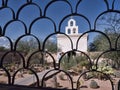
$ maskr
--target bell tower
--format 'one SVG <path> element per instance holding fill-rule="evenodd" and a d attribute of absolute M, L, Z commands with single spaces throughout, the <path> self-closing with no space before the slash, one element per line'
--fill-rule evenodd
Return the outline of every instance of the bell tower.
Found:
<path fill-rule="evenodd" d="M 66 26 L 65 27 L 65 33 L 67 36 L 60 34 L 57 35 L 57 46 L 60 50 L 60 52 L 66 52 L 70 50 L 75 49 L 85 52 L 87 52 L 87 45 L 88 37 L 87 39 L 88 35 L 86 34 L 80 38 L 78 43 L 77 44 L 78 39 L 82 34 L 83 33 L 79 33 L 79 29 L 77 24 L 76 26 L 76 20 L 72 18 L 71 17 L 68 21 Z M 72 45 L 71 43 L 72 40 Z M 71 42 L 70 40 L 71 38 Z"/>
<path fill-rule="evenodd" d="M 68 22 L 68 24 L 65 28 L 65 33 L 69 35 L 73 35 L 78 34 L 78 26 L 76 25 L 76 21 L 75 20 L 71 18 Z"/>

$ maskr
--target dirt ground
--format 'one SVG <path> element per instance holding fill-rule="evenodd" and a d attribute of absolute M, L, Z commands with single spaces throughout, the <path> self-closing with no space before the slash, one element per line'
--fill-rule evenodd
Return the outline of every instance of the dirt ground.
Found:
<path fill-rule="evenodd" d="M 99 86 L 99 88 L 95 89 L 90 88 L 90 84 L 91 80 L 94 80 L 92 79 L 86 80 L 84 81 L 82 78 L 81 80 L 82 84 L 81 84 L 79 89 L 77 90 L 112 90 L 112 86 L 110 81 L 108 80 L 102 80 L 94 79 L 98 84 Z M 69 77 L 64 77 L 64 80 L 62 80 L 59 78 L 59 74 L 57 77 L 52 77 L 54 78 L 49 79 L 45 82 L 46 86 L 46 87 L 59 88 L 66 88 L 71 89 L 72 88 L 71 84 L 70 79 L 67 78 Z M 0 82 L 2 83 L 6 83 L 7 80 L 8 82 L 8 78 L 3 75 L 1 75 L 0 78 Z M 77 83 L 76 83 L 79 76 L 74 76 L 73 79 L 73 83 L 74 81 L 73 86 L 76 90 L 77 86 Z M 120 78 L 114 78 L 115 80 L 116 85 L 117 83 L 118 82 Z M 29 75 L 24 75 L 24 78 L 27 76 Z M 16 80 L 18 78 L 17 76 Z M 115 89 L 115 84 L 114 87 Z"/>
<path fill-rule="evenodd" d="M 112 86 L 110 80 L 104 80 L 92 79 L 88 79 L 90 80 L 83 81 L 82 84 L 81 84 L 79 89 L 77 90 L 112 90 Z M 54 81 L 55 82 L 53 79 L 49 79 L 46 83 L 47 88 L 48 87 L 50 87 L 57 88 L 55 87 L 60 88 L 66 88 L 71 89 L 71 85 L 70 80 L 65 79 L 67 80 L 60 80 L 58 77 L 57 79 L 58 85 L 55 85 Z M 99 87 L 96 89 L 94 89 L 90 88 L 90 84 L 91 80 L 95 80 L 98 84 Z M 76 84 L 78 77 L 79 76 L 74 76 L 73 79 L 74 77 L 73 81 L 74 81 L 73 85 L 75 89 L 77 88 L 77 84 Z M 115 78 L 115 79 L 116 85 L 117 83 L 119 79 L 120 78 Z M 114 87 L 115 89 L 115 84 Z"/>

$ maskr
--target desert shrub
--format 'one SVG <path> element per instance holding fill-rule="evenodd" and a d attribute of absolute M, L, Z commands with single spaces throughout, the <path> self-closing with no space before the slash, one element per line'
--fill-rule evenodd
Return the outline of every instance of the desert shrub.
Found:
<path fill-rule="evenodd" d="M 64 56 L 62 59 L 61 64 L 62 69 L 67 70 L 71 69 L 72 68 L 77 69 L 77 71 L 81 71 L 81 67 L 85 66 L 85 67 L 89 68 L 89 64 L 90 65 L 88 61 L 87 57 L 83 56 L 76 56 L 78 55 L 74 56 L 70 55 L 68 58 L 68 56 Z M 78 68 L 78 66 L 79 66 L 79 67 Z"/>
<path fill-rule="evenodd" d="M 116 78 L 120 78 L 120 71 L 115 71 L 114 74 Z"/>

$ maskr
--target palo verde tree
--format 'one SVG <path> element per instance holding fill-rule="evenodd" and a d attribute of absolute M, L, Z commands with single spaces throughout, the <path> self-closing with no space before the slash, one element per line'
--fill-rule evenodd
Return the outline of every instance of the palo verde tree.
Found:
<path fill-rule="evenodd" d="M 114 13 L 110 12 L 112 13 L 107 13 L 101 16 L 98 21 L 97 24 L 97 28 L 106 34 L 109 38 L 111 42 L 111 45 L 113 49 L 116 49 L 115 46 L 116 48 L 115 44 L 116 40 L 120 34 L 120 14 L 118 13 Z M 92 51 L 102 51 L 109 50 L 109 42 L 108 44 L 106 37 L 101 34 L 99 35 L 97 35 L 93 41 L 89 46 L 89 50 Z M 113 64 L 112 62 L 112 66 L 116 67 L 114 68 L 119 68 L 120 62 L 120 52 L 118 51 L 112 51 L 104 55 L 104 58 L 106 58 L 110 60 L 112 60 Z M 117 49 L 120 50 L 120 40 L 118 40 Z"/>

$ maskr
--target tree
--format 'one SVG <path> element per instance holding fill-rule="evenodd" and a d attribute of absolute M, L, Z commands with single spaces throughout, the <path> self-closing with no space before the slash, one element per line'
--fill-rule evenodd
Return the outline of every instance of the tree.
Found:
<path fill-rule="evenodd" d="M 37 41 L 32 38 L 28 39 L 30 40 L 25 40 L 27 39 L 19 41 L 17 45 L 17 50 L 23 53 L 25 58 L 26 61 L 33 52 L 38 50 L 37 46 L 38 48 L 38 43 L 36 42 Z M 45 48 L 50 52 L 55 53 L 56 51 L 57 45 L 56 47 L 57 44 L 56 43 L 49 40 L 47 42 L 46 40 Z M 43 62 L 40 60 L 43 60 L 44 55 L 43 57 L 44 54 L 41 53 L 43 52 L 39 53 L 38 53 L 31 58 L 35 60 L 29 63 L 33 64 L 34 62 L 34 64 L 39 63 L 39 64 Z M 43 43 L 42 41 L 41 43 Z"/>
<path fill-rule="evenodd" d="M 22 40 L 18 42 L 17 49 L 18 50 L 26 53 L 31 51 L 35 51 L 36 50 L 38 46 L 37 42 L 33 39 L 29 39 L 31 40 Z"/>
<path fill-rule="evenodd" d="M 6 50 L 5 47 L 1 46 L 0 47 L 0 51 L 2 51 Z"/>
<path fill-rule="evenodd" d="M 106 14 L 105 14 L 99 18 L 98 23 L 97 22 L 98 27 L 100 26 L 103 30 L 104 28 L 104 32 L 110 39 L 112 47 L 113 48 L 115 49 L 116 45 L 115 47 L 115 42 L 118 37 L 120 34 L 120 14 L 116 13 L 108 13 Z M 109 43 L 108 43 L 103 35 L 98 35 L 93 41 L 90 47 L 91 52 L 92 50 L 97 51 L 103 51 L 109 49 L 108 47 L 109 45 Z M 120 60 L 119 61 L 120 56 L 120 52 L 116 51 L 112 51 L 104 55 L 104 58 L 106 58 L 110 60 L 113 60 L 111 61 L 115 64 L 112 64 L 117 68 L 119 68 Z M 120 43 L 119 41 L 117 45 L 117 49 L 120 49 L 120 47 L 119 43 Z"/>
<path fill-rule="evenodd" d="M 100 34 L 96 36 L 92 43 L 89 44 L 89 51 L 104 51 L 109 49 L 109 43 L 107 39 L 105 38 L 106 37 Z"/>
<path fill-rule="evenodd" d="M 46 47 L 45 47 L 49 52 L 56 53 L 57 51 L 57 43 L 53 41 L 49 40 L 47 40 L 46 43 Z"/>

